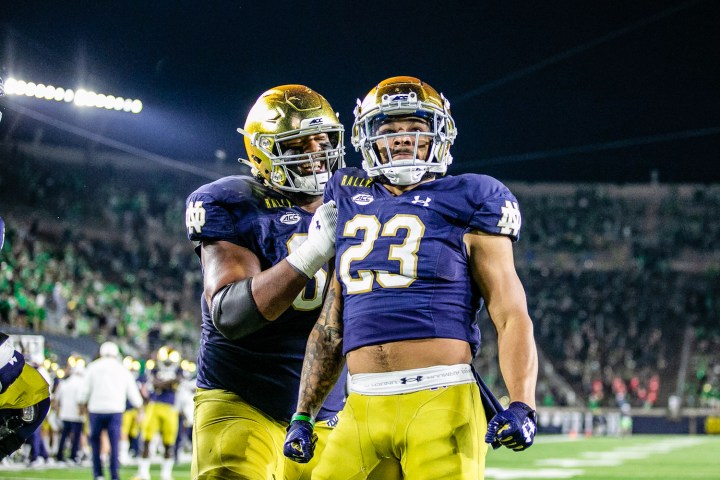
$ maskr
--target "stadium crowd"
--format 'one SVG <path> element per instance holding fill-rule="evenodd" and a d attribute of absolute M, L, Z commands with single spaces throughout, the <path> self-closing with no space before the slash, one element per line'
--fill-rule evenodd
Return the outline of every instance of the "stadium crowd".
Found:
<path fill-rule="evenodd" d="M 686 328 L 692 331 L 683 404 L 694 406 L 717 406 L 720 395 L 720 280 L 720 226 L 715 215 L 720 209 L 720 185 L 541 185 L 508 182 L 523 206 L 523 235 L 516 247 L 516 265 L 526 289 L 539 347 L 552 372 L 541 366 L 539 405 L 593 404 L 641 407 L 664 405 L 676 388 Z M 117 341 L 124 353 L 146 357 L 164 343 L 175 344 L 185 358 L 193 358 L 199 333 L 197 301 L 201 291 L 201 279 L 192 247 L 184 235 L 184 195 L 205 180 L 180 173 L 166 172 L 150 175 L 109 165 L 95 166 L 90 158 L 80 165 L 42 161 L 7 147 L 0 152 L 4 172 L 0 180 L 0 211 L 8 226 L 7 244 L 0 254 L 0 325 L 33 332 L 49 332 Z M 484 348 L 477 362 L 494 388 L 501 389 L 497 366 L 487 359 L 495 356 L 489 320 L 482 318 Z"/>
<path fill-rule="evenodd" d="M 109 171 L 105 168 L 81 166 L 59 168 L 18 155 L 4 158 L 12 165 L 1 178 L 3 215 L 9 227 L 5 247 L 0 254 L 3 267 L 0 279 L 0 321 L 13 327 L 30 331 L 62 333 L 73 336 L 90 336 L 99 342 L 108 338 L 117 340 L 125 352 L 135 355 L 147 354 L 165 341 L 172 341 L 189 357 L 194 351 L 197 335 L 194 307 L 199 294 L 199 274 L 195 272 L 193 251 L 184 240 L 183 218 L 184 200 L 174 188 L 160 182 L 149 186 L 138 173 Z M 166 177 L 172 183 L 179 179 Z"/>

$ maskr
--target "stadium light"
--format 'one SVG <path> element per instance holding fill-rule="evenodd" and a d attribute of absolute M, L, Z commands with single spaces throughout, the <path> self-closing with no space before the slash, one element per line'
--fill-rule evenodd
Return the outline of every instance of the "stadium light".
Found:
<path fill-rule="evenodd" d="M 99 93 L 81 88 L 76 90 L 23 80 L 10 77 L 5 81 L 5 94 L 29 97 L 45 100 L 53 100 L 59 102 L 72 103 L 79 107 L 92 107 L 137 114 L 143 110 L 143 103 L 138 99 L 129 99 L 111 94 Z"/>

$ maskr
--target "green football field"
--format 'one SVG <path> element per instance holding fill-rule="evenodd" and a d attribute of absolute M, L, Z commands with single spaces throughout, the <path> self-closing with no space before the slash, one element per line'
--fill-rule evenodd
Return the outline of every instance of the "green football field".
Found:
<path fill-rule="evenodd" d="M 626 438 L 613 438 L 601 437 L 570 439 L 564 436 L 539 436 L 531 449 L 520 453 L 504 449 L 490 452 L 487 458 L 486 479 L 512 480 L 551 479 L 583 479 L 604 480 L 649 479 L 657 480 L 720 479 L 720 436 L 659 436 L 637 435 Z M 27 479 L 49 480 L 62 479 L 92 479 L 91 468 L 73 468 L 55 469 L 51 468 L 17 469 L 0 466 L 0 480 Z M 174 475 L 175 480 L 189 479 L 189 464 L 175 466 Z M 128 480 L 136 473 L 135 467 L 122 468 L 121 479 Z M 152 471 L 154 480 L 159 479 L 159 465 L 154 465 Z"/>

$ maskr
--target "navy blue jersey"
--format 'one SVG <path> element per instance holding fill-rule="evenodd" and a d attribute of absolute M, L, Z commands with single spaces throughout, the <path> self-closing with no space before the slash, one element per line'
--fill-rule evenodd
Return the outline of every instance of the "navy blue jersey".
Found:
<path fill-rule="evenodd" d="M 517 200 L 503 184 L 492 177 L 474 174 L 441 177 L 397 196 L 369 178 L 363 170 L 348 167 L 333 175 L 325 190 L 325 200 L 335 200 L 339 211 L 336 253 L 336 274 L 342 285 L 344 302 L 343 315 L 344 325 L 343 348 L 345 353 L 360 347 L 409 339 L 432 338 L 452 338 L 468 341 L 474 355 L 479 347 L 479 331 L 474 318 L 483 301 L 471 276 L 463 235 L 474 230 L 508 236 L 514 241 L 518 239 L 521 221 Z"/>
<path fill-rule="evenodd" d="M 183 372 L 179 365 L 175 364 L 166 365 L 161 362 L 157 362 L 155 366 L 150 372 L 150 380 L 152 387 L 150 394 L 150 401 L 175 405 L 176 392 L 179 384 L 182 379 Z M 163 382 L 172 382 L 172 384 L 166 388 L 159 388 L 154 385 L 155 380 Z"/>
<path fill-rule="evenodd" d="M 207 302 L 201 297 L 202 326 L 198 365 L 197 386 L 206 389 L 222 389 L 234 392 L 246 401 L 276 419 L 288 421 L 295 410 L 305 349 L 310 332 L 319 315 L 327 272 L 322 268 L 298 296 L 291 307 L 276 320 L 240 340 L 231 341 L 218 332 L 212 321 Z M 188 197 L 186 204 L 186 225 L 190 241 L 224 240 L 252 250 L 259 259 L 263 271 L 278 263 L 305 240 L 312 215 L 292 203 L 288 198 L 247 176 L 230 176 L 200 187 Z M 343 375 L 318 415 L 319 420 L 331 418 L 342 406 L 345 379 Z"/>

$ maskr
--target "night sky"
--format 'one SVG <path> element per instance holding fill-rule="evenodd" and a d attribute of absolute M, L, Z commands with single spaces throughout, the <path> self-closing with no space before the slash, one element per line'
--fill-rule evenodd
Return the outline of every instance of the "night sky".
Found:
<path fill-rule="evenodd" d="M 16 97 L 1 99 L 0 139 L 29 139 L 43 126 L 43 141 L 82 145 L 86 140 L 13 111 L 11 101 L 62 124 L 80 127 L 96 134 L 196 166 L 211 164 L 216 149 L 227 150 L 229 161 L 245 154 L 241 136 L 235 132 L 258 95 L 273 85 L 303 83 L 323 94 L 339 113 L 349 132 L 356 97 L 362 97 L 378 82 L 393 75 L 417 75 L 449 98 L 459 132 L 450 173 L 483 172 L 504 180 L 647 182 L 653 169 L 661 182 L 719 182 L 720 170 L 720 2 L 715 0 L 667 1 L 660 0 L 456 1 L 208 1 L 39 2 L 5 2 L 0 12 L 2 75 L 73 88 L 82 87 L 142 100 L 145 108 L 139 116 Z M 359 155 L 353 151 L 346 133 L 347 164 L 359 166 Z"/>

